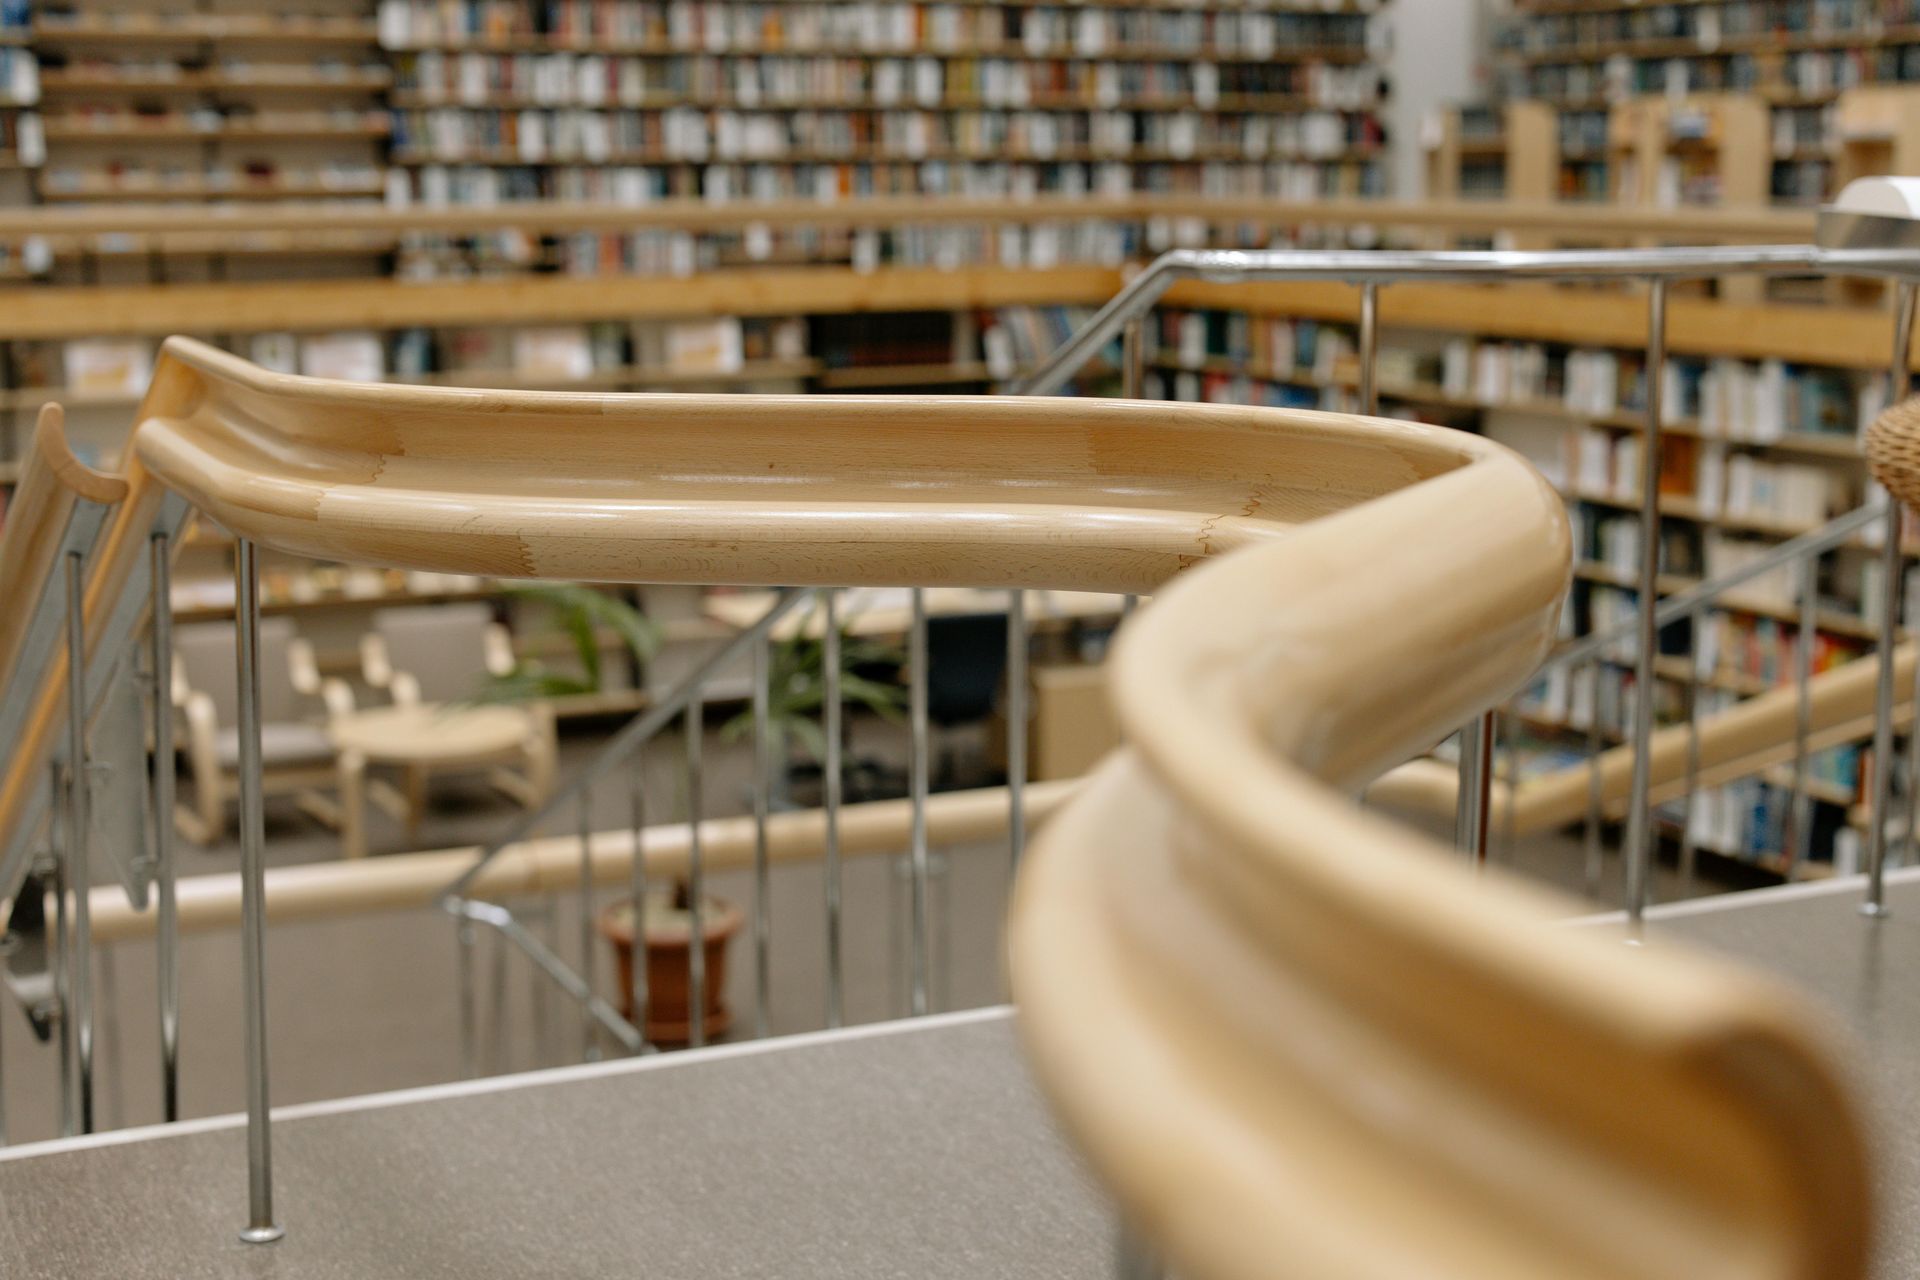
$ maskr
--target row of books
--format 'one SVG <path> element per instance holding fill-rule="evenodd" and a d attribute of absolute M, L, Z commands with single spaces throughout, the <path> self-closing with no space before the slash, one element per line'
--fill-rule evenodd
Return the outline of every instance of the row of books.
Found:
<path fill-rule="evenodd" d="M 1885 407 L 1885 380 L 1843 370 L 1783 362 L 1670 356 L 1663 382 L 1662 419 L 1735 440 L 1765 443 L 1790 435 L 1816 434 L 1850 438 Z M 1539 344 L 1454 339 L 1444 350 L 1442 387 L 1449 395 L 1472 398 L 1486 404 L 1557 402 L 1570 411 L 1601 417 L 1644 410 L 1644 356 L 1638 352 Z"/>
<path fill-rule="evenodd" d="M 106 165 L 52 165 L 42 170 L 41 189 L 45 194 L 77 196 L 97 194 L 164 195 L 176 193 L 199 194 L 239 193 L 259 189 L 282 190 L 289 194 L 366 196 L 383 192 L 384 169 L 364 161 L 334 160 L 304 168 L 283 168 L 268 160 L 250 161 L 241 167 L 219 164 L 205 166 L 118 159 Z"/>
<path fill-rule="evenodd" d="M 735 3 L 712 0 L 382 0 L 377 11 L 380 41 L 392 49 L 432 42 L 499 41 L 542 35 L 565 41 L 667 42 L 680 47 L 709 50 L 783 48 L 847 41 L 891 49 L 1044 39 L 1050 45 L 1069 43 L 1087 56 L 1098 56 L 1119 43 L 1155 43 L 1174 49 L 1199 46 L 1263 57 L 1289 46 L 1364 48 L 1367 35 L 1366 14 L 1352 11 L 1314 12 L 1316 6 L 1291 0 L 1235 5 L 1235 11 L 1187 14 L 1059 5 L 981 6 L 937 3 Z"/>
<path fill-rule="evenodd" d="M 269 370 L 353 381 L 425 380 L 440 376 L 494 372 L 519 378 L 561 382 L 610 371 L 670 371 L 676 374 L 733 374 L 749 361 L 796 360 L 807 356 L 807 323 L 799 317 L 721 317 L 702 320 L 429 329 L 414 328 L 388 333 L 369 330 L 308 334 L 264 332 L 249 336 L 240 352 Z M 155 344 L 136 338 L 74 340 L 58 346 L 64 394 L 83 397 L 134 396 L 144 391 L 152 376 Z M 29 376 L 54 372 L 43 364 L 27 368 Z"/>
<path fill-rule="evenodd" d="M 1920 81 L 1920 41 L 1871 48 L 1802 50 L 1786 54 L 1778 63 L 1743 53 L 1718 56 L 1639 58 L 1613 57 L 1604 62 L 1539 63 L 1524 69 L 1508 88 L 1517 96 L 1611 101 L 1638 95 L 1677 94 L 1723 91 L 1754 91 L 1772 84 L 1808 96 L 1830 94 L 1863 84 Z"/>
<path fill-rule="evenodd" d="M 402 158 L 440 161 L 481 160 L 510 163 L 651 161 L 656 162 L 921 159 L 958 155 L 985 158 L 1052 160 L 1144 159 L 1195 160 L 1339 159 L 1379 149 L 1383 139 L 1372 118 L 1317 112 L 1271 117 L 1214 117 L 1188 112 L 1136 116 L 1128 112 L 858 111 L 735 112 L 678 108 L 661 111 L 564 109 L 482 110 L 444 108 L 393 113 L 392 142 Z"/>
<path fill-rule="evenodd" d="M 1687 808 L 1677 802 L 1662 806 L 1661 814 L 1677 824 L 1685 816 L 1686 835 L 1694 847 L 1740 861 L 1760 863 L 1779 869 L 1803 847 L 1811 863 L 1831 865 L 1835 874 L 1846 875 L 1858 872 L 1859 834 L 1845 826 L 1833 807 L 1816 804 L 1807 811 L 1812 827 L 1804 846 L 1793 832 L 1793 798 L 1791 789 L 1760 776 L 1697 791 Z M 1848 747 L 1815 753 L 1809 759 L 1809 776 L 1817 783 L 1857 790 L 1859 749 Z"/>
<path fill-rule="evenodd" d="M 1098 61 L 980 57 L 800 55 L 727 56 L 674 54 L 659 58 L 565 53 L 511 55 L 432 52 L 401 58 L 399 86 L 430 98 L 480 104 L 499 96 L 527 98 L 546 104 L 641 104 L 658 95 L 729 96 L 745 101 L 870 100 L 880 105 L 935 105 L 953 97 L 1013 108 L 1064 95 L 1114 108 L 1129 100 L 1191 97 L 1200 109 L 1218 106 L 1222 95 L 1305 95 L 1318 103 L 1367 107 L 1379 96 L 1379 71 L 1374 68 L 1177 60 Z"/>
<path fill-rule="evenodd" d="M 987 199 L 1097 194 L 1119 197 L 1135 192 L 1216 197 L 1269 196 L 1285 200 L 1377 195 L 1384 179 L 1377 165 L 1366 166 L 1353 183 L 1340 180 L 1345 167 L 1303 162 L 1264 165 L 1135 163 L 971 163 L 944 161 L 923 162 L 705 165 L 697 168 L 617 166 L 516 167 L 437 165 L 388 171 L 385 197 L 394 206 L 496 203 L 507 200 L 560 199 L 639 204 L 666 198 L 697 198 L 727 201 L 814 199 L 828 202 L 874 195 L 909 194 Z"/>
<path fill-rule="evenodd" d="M 1702 53 L 1717 52 L 1725 40 L 1789 34 L 1812 34 L 1835 37 L 1856 36 L 1865 42 L 1877 41 L 1885 25 L 1897 25 L 1920 18 L 1920 8 L 1907 0 L 1723 0 L 1719 3 L 1647 5 L 1635 8 L 1535 13 L 1519 31 L 1518 47 L 1535 54 L 1558 51 L 1610 53 L 1604 46 L 1640 41 L 1690 41 Z"/>
<path fill-rule="evenodd" d="M 1690 499 L 1702 517 L 1810 527 L 1827 521 L 1835 510 L 1836 498 L 1846 506 L 1844 479 L 1827 467 L 1768 461 L 1743 452 L 1731 452 L 1714 441 L 1671 437 L 1663 450 L 1660 487 L 1663 494 Z M 1629 502 L 1640 500 L 1642 437 L 1583 427 L 1568 433 L 1570 487 L 1575 493 Z"/>
<path fill-rule="evenodd" d="M 649 0 L 553 0 L 546 6 L 544 31 L 557 40 L 660 44 L 695 50 L 744 50 L 855 47 L 874 51 L 1019 47 L 1038 57 L 1069 49 L 1075 56 L 1100 57 L 1125 48 L 1157 48 L 1172 54 L 1214 53 L 1263 58 L 1286 56 L 1289 49 L 1363 51 L 1367 36 L 1366 18 L 1356 13 L 1264 12 L 1260 10 L 1191 12 L 1087 6 L 979 6 L 933 3 L 720 3 L 715 0 L 654 3 Z"/>
<path fill-rule="evenodd" d="M 1193 61 L 1016 60 L 1001 58 L 674 55 L 662 58 L 569 53 L 503 54 L 429 52 L 400 56 L 395 90 L 408 104 L 488 106 L 503 103 L 549 106 L 648 107 L 686 100 L 751 109 L 764 106 L 851 105 L 936 107 L 948 102 L 1012 109 L 1057 104 L 1117 110 L 1131 103 L 1184 103 L 1203 110 L 1287 106 L 1293 98 L 1315 106 L 1364 109 L 1378 99 L 1378 71 L 1374 67 Z"/>

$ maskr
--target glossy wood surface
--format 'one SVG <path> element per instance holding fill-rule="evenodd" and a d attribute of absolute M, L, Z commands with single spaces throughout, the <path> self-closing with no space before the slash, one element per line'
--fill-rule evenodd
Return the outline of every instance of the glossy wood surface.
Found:
<path fill-rule="evenodd" d="M 1039 836 L 1023 875 L 1010 937 L 1015 997 L 1038 1074 L 1072 1132 L 1175 1274 L 1199 1277 L 1849 1277 L 1865 1267 L 1871 1198 L 1860 1127 L 1820 1019 L 1782 992 L 1722 963 L 1549 927 L 1568 907 L 1355 807 L 1345 795 L 1519 683 L 1544 654 L 1568 562 L 1558 501 L 1524 466 L 1490 451 L 1470 464 L 1193 571 L 1123 630 L 1112 664 L 1112 692 L 1128 742 Z"/>

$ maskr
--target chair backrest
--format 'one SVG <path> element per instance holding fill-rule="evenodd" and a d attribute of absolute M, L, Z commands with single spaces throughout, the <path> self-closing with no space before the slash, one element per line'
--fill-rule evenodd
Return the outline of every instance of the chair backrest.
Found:
<path fill-rule="evenodd" d="M 1007 615 L 998 613 L 930 616 L 927 620 L 928 667 L 928 708 L 931 721 L 943 725 L 953 725 L 982 719 L 990 713 L 1007 661 Z"/>
<path fill-rule="evenodd" d="M 190 688 L 209 697 L 221 726 L 234 727 L 238 721 L 236 638 L 233 625 L 224 621 L 181 626 L 174 632 L 174 653 Z M 283 723 L 303 719 L 303 699 L 292 681 L 289 649 L 297 634 L 289 619 L 268 617 L 260 621 L 261 722 Z"/>
<path fill-rule="evenodd" d="M 487 674 L 486 633 L 493 620 L 491 608 L 482 602 L 381 609 L 373 614 L 373 630 L 385 644 L 392 670 L 410 674 L 418 683 L 423 700 L 435 702 L 457 701 L 474 696 Z"/>

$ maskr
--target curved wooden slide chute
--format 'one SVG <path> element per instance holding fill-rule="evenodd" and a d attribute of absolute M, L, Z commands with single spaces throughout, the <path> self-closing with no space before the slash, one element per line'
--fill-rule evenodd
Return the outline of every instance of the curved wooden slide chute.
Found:
<path fill-rule="evenodd" d="M 1617 938 L 1552 928 L 1554 899 L 1495 872 L 1476 877 L 1453 854 L 1356 807 L 1343 795 L 1485 706 L 1540 659 L 1567 552 L 1558 504 L 1520 464 L 1488 449 L 1464 467 L 1185 574 L 1121 635 L 1112 661 L 1112 693 L 1128 743 L 1040 834 L 1019 888 L 1011 932 L 1013 992 L 1042 1085 L 1146 1237 L 1162 1245 L 1175 1275 L 1202 1277 L 1667 1278 L 1860 1276 L 1866 1264 L 1869 1194 L 1857 1117 L 1803 1013 L 1768 984 L 1665 944 L 1629 950 Z"/>
<path fill-rule="evenodd" d="M 1549 649 L 1569 567 L 1567 529 L 1556 496 L 1519 460 L 1491 442 L 1426 426 L 1275 409 L 1068 399 L 619 396 L 356 386 L 271 374 L 194 342 L 168 341 L 132 436 L 129 490 L 89 588 L 89 625 L 143 549 L 161 485 L 260 544 L 330 559 L 473 573 L 632 582 L 1015 586 L 1157 593 L 1118 646 L 1115 694 L 1130 742 L 1046 827 L 1023 875 L 1013 928 L 1013 978 L 1038 1075 L 1100 1171 L 1185 1276 L 1852 1276 L 1863 1266 L 1868 1201 L 1859 1129 L 1817 1026 L 1776 988 L 1664 947 L 1635 951 L 1544 926 L 1551 908 L 1496 873 L 1476 881 L 1442 850 L 1354 807 L 1346 794 L 1519 685 Z"/>

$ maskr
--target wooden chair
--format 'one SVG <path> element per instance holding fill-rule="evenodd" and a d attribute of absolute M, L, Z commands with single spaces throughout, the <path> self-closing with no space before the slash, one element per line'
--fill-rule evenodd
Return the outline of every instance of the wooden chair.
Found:
<path fill-rule="evenodd" d="M 294 794 L 304 812 L 334 829 L 341 821 L 338 805 L 325 794 L 338 788 L 337 754 L 326 728 L 326 718 L 353 710 L 352 693 L 342 681 L 320 678 L 312 649 L 286 618 L 265 618 L 260 627 L 262 686 L 262 756 L 267 794 Z M 176 810 L 176 821 L 183 833 L 202 845 L 219 837 L 226 829 L 227 804 L 237 795 L 238 740 L 235 640 L 232 624 L 215 622 L 178 627 L 174 634 L 173 701 L 184 731 L 177 737 L 185 749 L 193 782 L 192 802 Z"/>
<path fill-rule="evenodd" d="M 489 675 L 500 676 L 514 670 L 515 658 L 511 635 L 484 603 L 473 602 L 377 610 L 370 630 L 360 638 L 362 675 L 369 687 L 386 692 L 397 706 L 462 702 L 476 697 Z M 527 704 L 532 730 L 503 766 L 487 769 L 488 781 L 522 806 L 536 808 L 551 790 L 557 754 L 556 730 L 551 709 L 541 702 Z M 397 815 L 415 830 L 424 809 L 429 768 L 417 765 L 406 767 L 406 792 Z"/>

